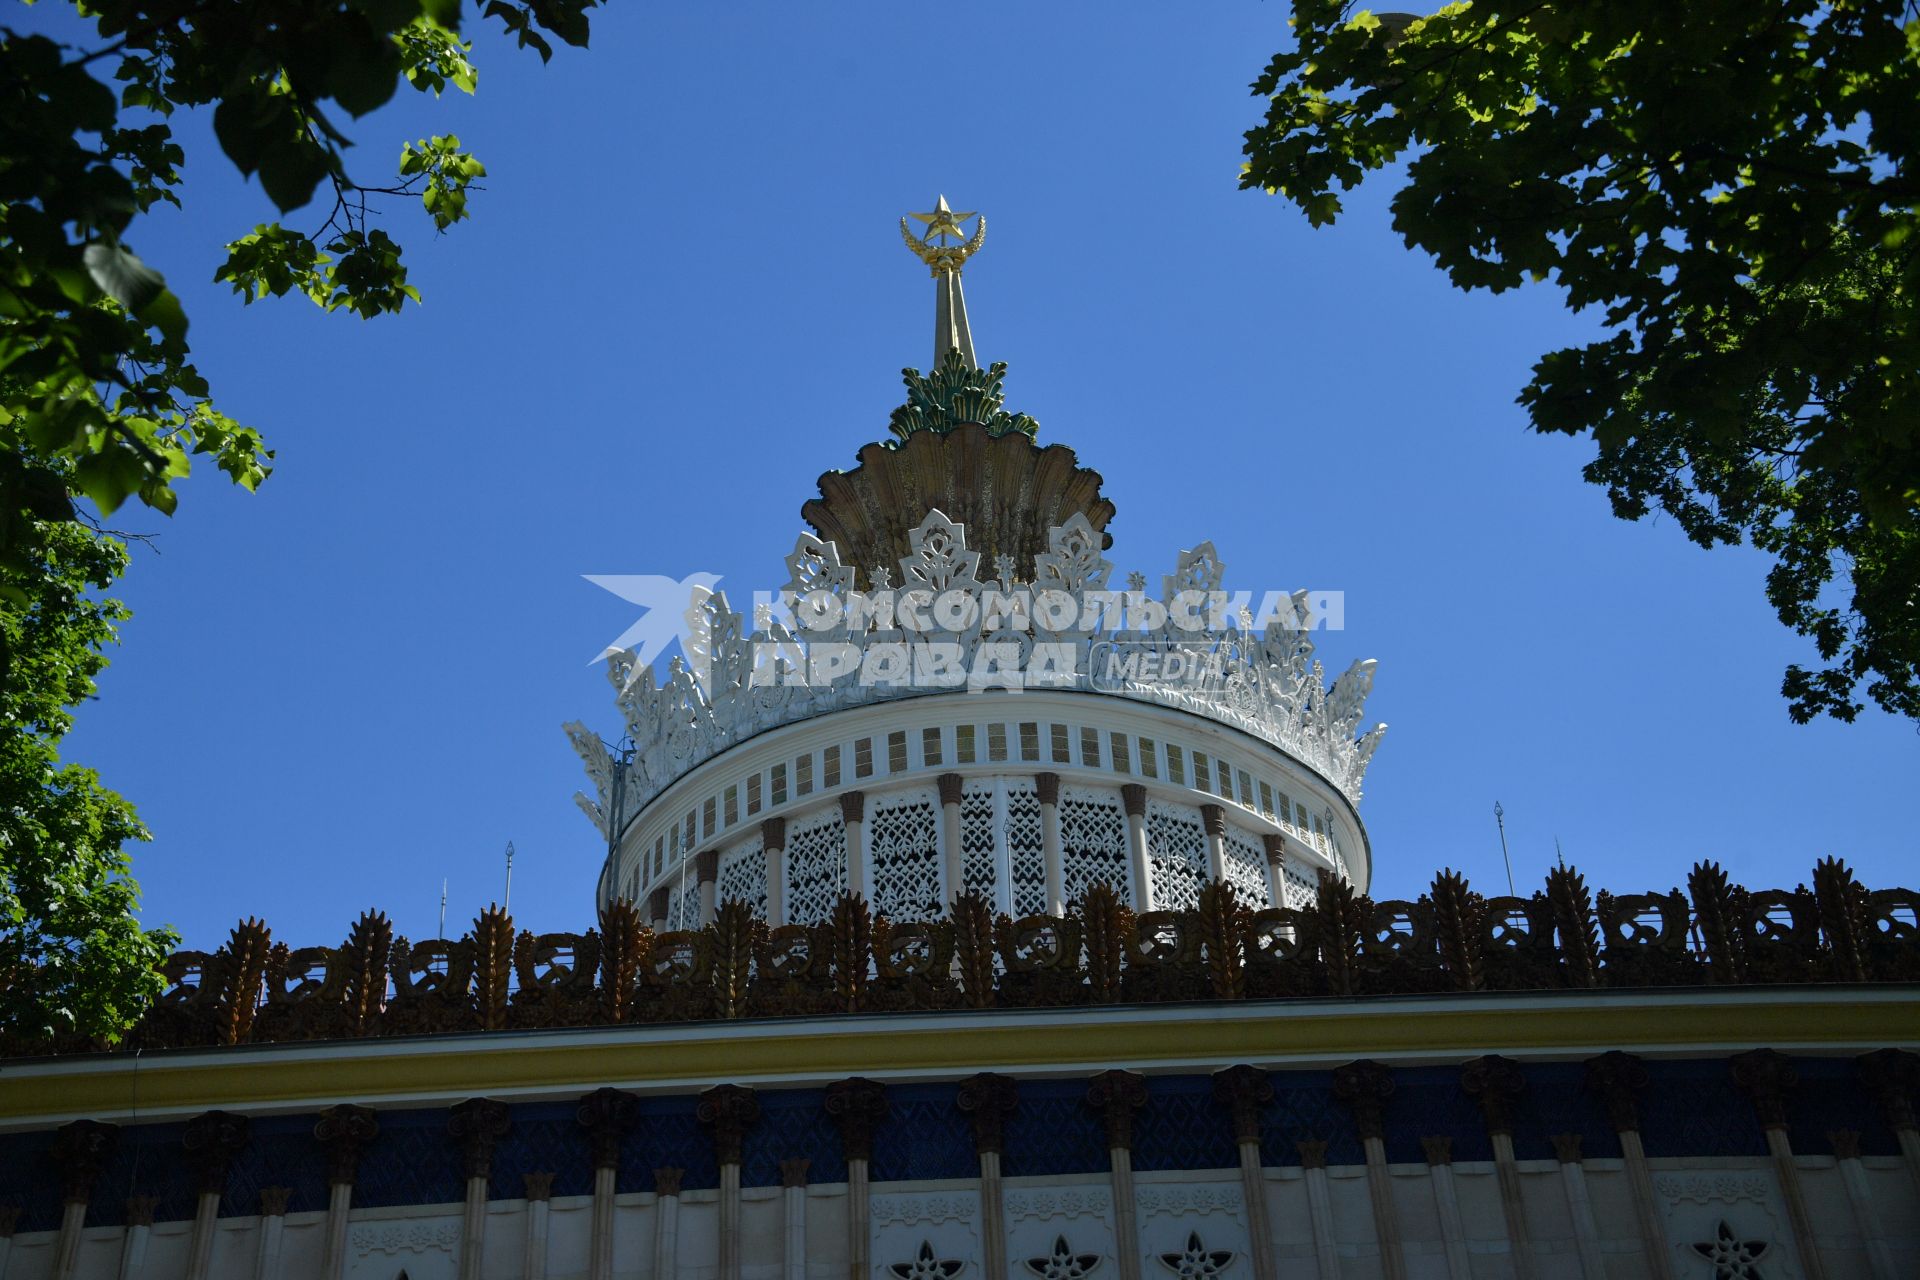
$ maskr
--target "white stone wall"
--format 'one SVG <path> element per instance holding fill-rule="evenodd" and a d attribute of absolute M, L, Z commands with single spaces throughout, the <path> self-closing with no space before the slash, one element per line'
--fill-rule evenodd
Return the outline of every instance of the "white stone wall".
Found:
<path fill-rule="evenodd" d="M 1621 1161 L 1592 1158 L 1578 1164 L 1596 1229 L 1587 1236 L 1571 1206 L 1568 1173 L 1557 1161 L 1524 1161 L 1517 1167 L 1529 1246 L 1519 1271 L 1494 1165 L 1462 1161 L 1438 1176 L 1424 1163 L 1387 1166 L 1407 1280 L 1636 1279 L 1651 1274 Z M 1109 1177 L 1011 1178 L 1002 1183 L 1008 1276 L 1040 1275 L 1063 1239 L 1068 1258 L 1094 1257 L 1088 1277 L 1183 1275 L 1165 1259 L 1199 1258 L 1197 1274 L 1262 1280 L 1254 1265 L 1250 1219 L 1238 1170 L 1135 1174 L 1136 1240 L 1119 1240 Z M 484 1280 L 592 1280 L 592 1197 L 562 1197 L 547 1205 L 544 1251 L 527 1249 L 533 1210 L 524 1199 L 489 1203 L 478 1272 L 463 1270 L 461 1205 L 351 1211 L 339 1280 L 457 1280 L 465 1274 Z M 1728 1277 L 1692 1246 L 1713 1243 L 1725 1222 L 1736 1241 L 1759 1247 L 1758 1274 L 1769 1280 L 1807 1280 L 1773 1164 L 1764 1160 L 1651 1161 L 1657 1209 L 1666 1237 L 1657 1244 L 1676 1280 Z M 1904 1162 L 1891 1158 L 1862 1159 L 1853 1190 L 1832 1157 L 1801 1157 L 1795 1168 L 1816 1234 L 1813 1244 L 1830 1280 L 1920 1276 L 1920 1195 Z M 1261 1177 L 1276 1280 L 1388 1280 L 1364 1165 L 1325 1170 L 1326 1214 L 1315 1213 L 1314 1170 L 1267 1168 Z M 986 1276 L 979 1183 L 972 1180 L 874 1184 L 869 1197 L 871 1277 Z M 751 1188 L 742 1191 L 740 1280 L 824 1280 L 848 1276 L 847 1187 L 834 1184 L 801 1189 Z M 24 1234 L 0 1243 L 0 1280 L 122 1280 L 197 1277 L 190 1267 L 191 1222 L 84 1230 L 69 1271 L 57 1270 L 58 1232 Z M 719 1280 L 718 1193 L 708 1189 L 678 1197 L 669 1264 L 655 1265 L 663 1221 L 660 1198 L 650 1193 L 615 1196 L 611 1280 Z M 303 1212 L 280 1219 L 219 1219 L 204 1280 L 323 1280 L 327 1215 Z M 1443 1211 L 1448 1181 L 1458 1218 Z M 1138 1268 L 1122 1268 L 1120 1254 L 1131 1252 Z M 932 1258 L 914 1270 L 923 1242 Z"/>

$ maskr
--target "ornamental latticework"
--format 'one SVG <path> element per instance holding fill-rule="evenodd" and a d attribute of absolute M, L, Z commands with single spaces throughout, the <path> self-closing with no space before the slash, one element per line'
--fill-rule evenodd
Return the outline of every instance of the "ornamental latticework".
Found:
<path fill-rule="evenodd" d="M 374 946 L 383 919 L 369 913 L 341 946 L 292 949 L 249 920 L 219 952 L 177 952 L 164 967 L 169 989 L 128 1036 L 128 1046 L 144 1048 L 833 1013 L 1458 992 L 1802 983 L 1920 981 L 1920 893 L 1906 889 L 1867 890 L 1835 859 L 1817 867 L 1811 888 L 1747 891 L 1709 862 L 1694 867 L 1687 893 L 1591 894 L 1577 871 L 1560 867 L 1532 896 L 1480 896 L 1457 873 L 1443 872 L 1420 899 L 1375 901 L 1324 875 L 1307 905 L 1249 910 L 1228 882 L 1203 882 L 1192 907 L 1131 913 L 1105 885 L 1094 885 L 1062 915 L 997 916 L 979 896 L 963 895 L 935 920 L 899 921 L 871 914 L 864 899 L 840 894 L 815 923 L 769 928 L 746 909 L 724 905 L 706 927 L 653 933 L 624 900 L 605 908 L 598 929 L 580 933 L 517 933 L 503 912 L 489 910 L 463 938 Z M 7 1045 L 8 1053 L 79 1052 L 100 1046 L 69 1041 Z"/>

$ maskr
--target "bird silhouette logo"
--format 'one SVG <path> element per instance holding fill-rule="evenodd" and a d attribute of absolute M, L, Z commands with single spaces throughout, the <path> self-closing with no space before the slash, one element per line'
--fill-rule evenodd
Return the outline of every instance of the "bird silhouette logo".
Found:
<path fill-rule="evenodd" d="M 600 652 L 589 659 L 589 666 L 631 649 L 634 653 L 633 673 L 645 670 L 676 640 L 696 680 L 705 681 L 706 646 L 695 633 L 705 624 L 704 610 L 722 576 L 698 571 L 680 580 L 665 575 L 582 575 L 586 580 L 644 609 L 643 615 Z"/>

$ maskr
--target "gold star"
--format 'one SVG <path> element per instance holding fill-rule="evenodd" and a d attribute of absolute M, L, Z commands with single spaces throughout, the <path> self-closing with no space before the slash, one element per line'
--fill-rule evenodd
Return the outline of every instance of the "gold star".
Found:
<path fill-rule="evenodd" d="M 938 200 L 936 210 L 926 213 L 910 213 L 910 217 L 927 224 L 922 239 L 930 242 L 936 235 L 944 236 L 950 235 L 958 241 L 966 238 L 959 224 L 978 216 L 975 211 L 956 212 L 951 210 L 943 194 Z"/>

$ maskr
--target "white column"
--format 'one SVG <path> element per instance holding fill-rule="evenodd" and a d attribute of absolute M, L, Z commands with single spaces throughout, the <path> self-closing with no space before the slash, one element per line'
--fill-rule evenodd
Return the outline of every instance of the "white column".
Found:
<path fill-rule="evenodd" d="M 950 902 L 965 890 L 963 857 L 961 808 L 964 780 L 958 773 L 941 774 L 938 780 L 939 793 L 942 806 L 942 849 L 945 887 L 944 902 Z"/>
<path fill-rule="evenodd" d="M 261 1189 L 259 1209 L 260 1215 L 259 1236 L 253 1273 L 254 1280 L 277 1280 L 280 1275 L 284 1220 L 290 1189 L 286 1187 L 267 1187 Z"/>
<path fill-rule="evenodd" d="M 867 1280 L 871 1273 L 869 1161 L 867 1157 L 850 1157 L 846 1161 L 848 1174 L 847 1237 L 850 1280 Z"/>
<path fill-rule="evenodd" d="M 1109 1153 L 1117 1274 L 1121 1280 L 1141 1280 L 1141 1253 L 1133 1171 L 1131 1166 L 1134 1114 L 1147 1101 L 1144 1079 L 1131 1071 L 1109 1070 L 1095 1076 L 1089 1088 L 1086 1102 L 1101 1114 Z"/>
<path fill-rule="evenodd" d="M 1871 1194 L 1860 1158 L 1859 1133 L 1842 1129 L 1828 1134 L 1857 1229 L 1865 1243 L 1874 1280 L 1894 1280 L 1897 1273 L 1885 1238 L 1871 1204 Z"/>
<path fill-rule="evenodd" d="M 1035 773 L 1040 811 L 1045 879 L 1046 912 L 1057 917 L 1065 914 L 1065 899 L 1063 854 L 1058 812 L 1060 777 L 1052 772 Z"/>
<path fill-rule="evenodd" d="M 352 1183 L 336 1182 L 329 1186 L 329 1202 L 325 1227 L 325 1248 L 321 1273 L 323 1280 L 340 1280 L 344 1274 L 349 1216 L 351 1207 Z"/>
<path fill-rule="evenodd" d="M 1148 843 L 1146 816 L 1147 796 L 1144 784 L 1123 784 L 1122 793 L 1127 822 L 1129 859 L 1133 882 L 1132 906 L 1138 913 L 1153 909 L 1150 853 Z"/>
<path fill-rule="evenodd" d="M 766 921 L 770 928 L 782 926 L 787 922 L 785 898 L 785 870 L 786 820 L 782 816 L 764 820 L 762 824 L 762 839 L 766 870 Z"/>
<path fill-rule="evenodd" d="M 707 850 L 696 855 L 695 861 L 698 898 L 699 924 L 702 928 L 714 922 L 717 911 L 717 872 L 718 850 Z"/>
<path fill-rule="evenodd" d="M 1553 1135 L 1552 1140 L 1559 1163 L 1580 1261 L 1583 1280 L 1606 1280 L 1606 1271 L 1600 1247 L 1598 1226 L 1585 1180 L 1580 1148 L 1580 1135 L 1573 1133 Z"/>
<path fill-rule="evenodd" d="M 1285 871 L 1285 837 L 1279 833 L 1263 833 L 1262 840 L 1264 845 L 1269 902 L 1272 907 L 1288 907 Z"/>
<path fill-rule="evenodd" d="M 524 1240 L 523 1273 L 525 1280 L 545 1280 L 547 1272 L 551 1186 L 554 1175 L 550 1172 L 523 1173 L 526 1198 L 527 1221 Z"/>
<path fill-rule="evenodd" d="M 1251 1239 L 1251 1259 L 1255 1280 L 1276 1280 L 1277 1275 L 1269 1217 L 1259 1138 L 1240 1139 L 1238 1145 L 1243 1201 L 1246 1207 L 1248 1228 Z"/>
<path fill-rule="evenodd" d="M 1326 1144 L 1323 1140 L 1300 1141 L 1296 1145 L 1300 1154 L 1309 1202 L 1310 1220 L 1319 1280 L 1339 1280 L 1340 1273 L 1325 1158 Z"/>
<path fill-rule="evenodd" d="M 126 1206 L 126 1224 L 118 1274 L 119 1280 L 134 1280 L 141 1275 L 152 1226 L 152 1218 L 156 1201 L 154 1197 L 139 1196 L 129 1199 Z"/>
<path fill-rule="evenodd" d="M 483 1257 L 488 1197 L 488 1178 L 484 1176 L 472 1176 L 467 1179 L 463 1212 L 463 1234 L 459 1268 L 460 1280 L 480 1280 Z"/>
<path fill-rule="evenodd" d="M 1496 1130 L 1490 1136 L 1516 1280 L 1533 1280 L 1535 1273 L 1529 1235 L 1526 1224 L 1524 1200 L 1510 1133 Z"/>
<path fill-rule="evenodd" d="M 847 892 L 860 896 L 871 902 L 871 889 L 868 879 L 868 852 L 866 846 L 864 824 L 864 793 L 857 790 L 843 793 L 840 798 L 845 833 Z"/>
<path fill-rule="evenodd" d="M 1427 1161 L 1448 1270 L 1449 1280 L 1472 1280 L 1472 1269 L 1465 1241 L 1465 1229 L 1451 1170 L 1450 1138 L 1443 1136 L 1428 1136 L 1421 1139 Z"/>
<path fill-rule="evenodd" d="M 1209 803 L 1200 806 L 1206 837 L 1208 876 L 1210 880 L 1222 881 L 1226 880 L 1225 846 L 1224 838 L 1225 826 L 1225 810 L 1221 805 Z"/>
<path fill-rule="evenodd" d="M 678 1206 L 683 1170 L 675 1168 L 663 1168 L 654 1170 L 656 1197 L 654 1224 L 653 1276 L 664 1280 L 677 1274 L 677 1228 Z"/>
<path fill-rule="evenodd" d="M 197 1199 L 195 1216 L 189 1245 L 188 1280 L 205 1280 L 211 1274 L 211 1260 L 221 1193 L 217 1191 L 203 1191 Z"/>
<path fill-rule="evenodd" d="M 795 1158 L 781 1161 L 783 1209 L 783 1280 L 807 1280 L 806 1210 L 808 1159 Z"/>

